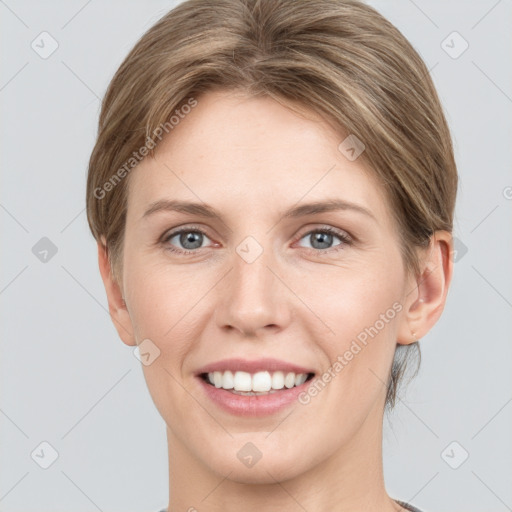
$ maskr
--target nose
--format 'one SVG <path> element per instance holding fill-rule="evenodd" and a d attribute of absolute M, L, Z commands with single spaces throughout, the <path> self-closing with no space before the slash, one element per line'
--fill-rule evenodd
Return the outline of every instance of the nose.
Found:
<path fill-rule="evenodd" d="M 223 285 L 218 290 L 219 295 L 215 314 L 217 325 L 224 330 L 236 330 L 245 337 L 257 337 L 267 334 L 271 331 L 275 333 L 285 328 L 289 324 L 291 317 L 291 293 L 281 280 L 275 259 L 272 255 L 270 249 L 266 248 L 254 261 L 239 255 L 244 253 L 233 252 L 232 267 L 229 273 L 225 276 Z"/>

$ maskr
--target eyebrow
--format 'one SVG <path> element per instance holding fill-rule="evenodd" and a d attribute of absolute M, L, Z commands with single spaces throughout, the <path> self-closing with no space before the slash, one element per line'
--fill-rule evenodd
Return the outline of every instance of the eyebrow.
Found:
<path fill-rule="evenodd" d="M 339 199 L 332 199 L 328 200 L 307 203 L 290 208 L 283 213 L 283 218 L 296 218 L 326 212 L 351 210 L 365 215 L 377 221 L 375 215 L 368 209 L 358 204 Z M 223 217 L 212 207 L 204 203 L 198 203 L 186 201 L 174 200 L 158 200 L 151 204 L 149 208 L 144 213 L 142 218 L 146 218 L 157 212 L 166 211 L 172 211 L 201 216 L 207 218 L 219 218 Z"/>

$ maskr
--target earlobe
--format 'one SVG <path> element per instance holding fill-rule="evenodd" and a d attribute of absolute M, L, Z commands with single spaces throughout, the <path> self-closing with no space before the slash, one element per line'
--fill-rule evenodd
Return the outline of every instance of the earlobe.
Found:
<path fill-rule="evenodd" d="M 133 330 L 129 313 L 119 285 L 113 277 L 110 262 L 108 256 L 108 250 L 104 236 L 101 240 L 97 242 L 98 248 L 98 262 L 100 272 L 107 296 L 109 311 L 111 318 L 122 341 L 129 346 L 135 346 L 136 342 L 133 334 Z"/>
<path fill-rule="evenodd" d="M 413 288 L 406 291 L 404 299 L 404 315 L 401 322 L 397 339 L 397 344 L 408 345 L 420 339 L 427 334 L 439 319 L 445 306 L 447 295 L 453 272 L 453 240 L 450 232 L 444 230 L 435 232 L 421 262 L 421 273 L 415 280 Z"/>

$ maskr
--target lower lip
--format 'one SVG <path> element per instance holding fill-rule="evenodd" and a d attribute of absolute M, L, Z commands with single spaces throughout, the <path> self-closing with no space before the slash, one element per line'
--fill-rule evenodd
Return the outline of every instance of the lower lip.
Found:
<path fill-rule="evenodd" d="M 232 414 L 251 417 L 264 416 L 272 414 L 282 410 L 298 399 L 299 394 L 303 393 L 314 379 L 314 377 L 300 385 L 289 389 L 285 388 L 274 393 L 263 395 L 256 395 L 250 396 L 234 394 L 227 390 L 213 386 L 204 381 L 202 377 L 197 377 L 207 396 L 222 409 Z"/>

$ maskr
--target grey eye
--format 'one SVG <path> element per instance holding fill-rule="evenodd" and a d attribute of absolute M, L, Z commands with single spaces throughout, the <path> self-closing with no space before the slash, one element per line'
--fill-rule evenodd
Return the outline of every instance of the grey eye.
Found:
<path fill-rule="evenodd" d="M 179 251 L 180 249 L 187 250 L 194 250 L 202 247 L 205 238 L 207 238 L 202 232 L 195 230 L 184 230 L 182 231 L 176 232 L 168 237 L 167 242 L 173 245 L 177 245 Z M 174 242 L 172 241 L 178 237 L 178 242 Z"/>
<path fill-rule="evenodd" d="M 305 239 L 310 241 L 310 247 L 314 249 L 323 250 L 333 247 L 333 239 L 338 238 L 342 242 L 344 241 L 341 236 L 324 230 L 315 230 L 306 234 L 301 240 Z M 340 245 L 339 243 L 334 245 Z"/>

